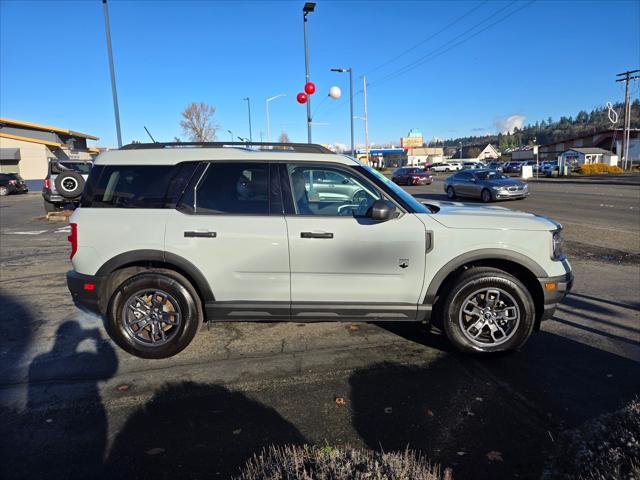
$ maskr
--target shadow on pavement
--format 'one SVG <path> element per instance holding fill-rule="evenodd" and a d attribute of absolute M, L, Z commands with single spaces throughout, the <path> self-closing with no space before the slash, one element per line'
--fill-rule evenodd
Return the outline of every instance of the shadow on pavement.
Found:
<path fill-rule="evenodd" d="M 100 396 L 99 383 L 112 377 L 117 370 L 118 362 L 110 343 L 101 338 L 100 330 L 96 328 L 83 329 L 77 321 L 67 321 L 58 328 L 52 350 L 34 358 L 29 367 L 27 401 L 26 407 L 22 412 L 13 410 L 6 413 L 2 450 L 4 472 L 2 478 L 24 478 L 55 477 L 62 474 L 70 478 L 90 478 L 99 473 L 107 443 L 107 415 Z M 22 321 L 31 323 L 30 316 L 25 316 Z M 70 399 L 79 397 L 83 400 L 76 402 Z"/>
<path fill-rule="evenodd" d="M 433 461 L 454 468 L 454 478 L 490 479 L 495 478 L 540 478 L 542 469 L 559 431 L 576 426 L 600 414 L 616 410 L 639 393 L 640 364 L 544 331 L 534 335 L 522 352 L 484 359 L 455 354 L 447 355 L 424 367 L 409 366 L 393 363 L 378 364 L 355 372 L 350 379 L 353 426 L 368 447 L 393 451 L 414 448 Z M 433 339 L 421 343 L 431 346 Z M 495 452 L 499 453 L 501 460 L 495 459 Z"/>
<path fill-rule="evenodd" d="M 231 391 L 221 386 L 183 382 L 175 384 L 168 384 L 155 393 L 154 397 L 130 416 L 116 438 L 107 462 L 107 476 L 113 478 L 229 478 L 236 473 L 253 454 L 270 445 L 295 444 L 305 444 L 305 439 L 297 428 L 280 416 L 275 410 L 249 398 L 241 393 Z"/>

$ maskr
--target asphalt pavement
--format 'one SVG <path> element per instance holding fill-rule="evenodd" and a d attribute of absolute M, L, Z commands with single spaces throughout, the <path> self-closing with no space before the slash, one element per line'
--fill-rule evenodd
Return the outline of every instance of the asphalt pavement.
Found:
<path fill-rule="evenodd" d="M 64 275 L 69 266 L 66 224 L 43 221 L 39 195 L 0 198 L 0 323 L 5 328 L 0 340 L 0 458 L 0 478 L 229 478 L 253 454 L 269 444 L 302 443 L 363 446 L 388 450 L 414 448 L 430 459 L 454 470 L 454 478 L 539 478 L 560 431 L 616 409 L 640 393 L 640 263 L 637 256 L 639 198 L 638 184 L 532 183 L 532 198 L 501 205 L 548 215 L 564 224 L 569 241 L 579 246 L 570 258 L 577 278 L 573 292 L 519 353 L 482 359 L 456 354 L 438 330 L 414 324 L 260 323 L 212 324 L 201 331 L 190 347 L 174 358 L 156 361 L 133 358 L 120 350 L 107 338 L 101 319 L 77 311 L 67 292 Z M 439 180 L 431 186 L 409 188 L 410 193 L 427 200 L 444 200 Z"/>

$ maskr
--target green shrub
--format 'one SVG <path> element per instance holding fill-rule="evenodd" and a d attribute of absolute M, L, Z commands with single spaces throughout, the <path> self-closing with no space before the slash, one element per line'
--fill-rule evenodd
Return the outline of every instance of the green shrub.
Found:
<path fill-rule="evenodd" d="M 363 449 L 306 446 L 300 447 L 296 446 L 270 447 L 249 460 L 237 480 L 383 480 L 452 480 L 451 471 L 447 470 L 441 475 L 439 467 L 431 465 L 418 454 L 408 449 L 403 452 L 391 453 L 379 452 Z"/>
<path fill-rule="evenodd" d="M 558 439 L 556 452 L 543 476 L 544 480 L 566 479 L 570 480 L 603 479 L 640 479 L 640 401 L 636 400 L 622 410 L 596 418 L 577 430 L 566 432 Z"/>
<path fill-rule="evenodd" d="M 612 166 L 607 164 L 601 163 L 597 163 L 593 164 L 586 164 L 579 167 L 579 174 L 589 174 L 610 173 L 614 174 L 623 173 L 623 171 L 620 167 L 616 166 Z"/>

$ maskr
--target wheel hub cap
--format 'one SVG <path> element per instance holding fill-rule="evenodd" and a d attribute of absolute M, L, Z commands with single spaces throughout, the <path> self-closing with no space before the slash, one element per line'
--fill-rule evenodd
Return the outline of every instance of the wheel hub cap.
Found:
<path fill-rule="evenodd" d="M 504 290 L 497 288 L 485 288 L 474 291 L 463 301 L 459 316 L 459 324 L 465 337 L 475 345 L 482 347 L 500 345 L 513 337 L 520 323 L 520 309 L 513 296 Z"/>
<path fill-rule="evenodd" d="M 163 345 L 172 340 L 179 330 L 182 320 L 182 315 L 179 303 L 173 296 L 161 290 L 152 289 L 139 291 L 129 297 L 123 306 L 122 317 L 126 334 L 137 343 L 154 347 Z"/>

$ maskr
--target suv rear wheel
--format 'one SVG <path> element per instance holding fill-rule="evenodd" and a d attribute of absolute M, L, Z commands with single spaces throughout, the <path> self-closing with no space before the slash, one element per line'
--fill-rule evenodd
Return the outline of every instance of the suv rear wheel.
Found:
<path fill-rule="evenodd" d="M 524 344 L 532 332 L 535 321 L 535 309 L 533 300 L 527 288 L 515 277 L 499 269 L 483 267 L 469 269 L 456 279 L 446 299 L 442 310 L 444 315 L 443 322 L 446 334 L 455 347 L 464 352 L 471 353 L 485 353 L 516 350 Z"/>
<path fill-rule="evenodd" d="M 127 280 L 117 289 L 110 302 L 107 314 L 107 329 L 111 337 L 121 348 L 138 357 L 158 359 L 173 356 L 188 346 L 197 332 L 203 320 L 203 313 L 197 293 L 186 279 L 175 272 L 163 271 L 150 271 L 135 276 Z"/>

